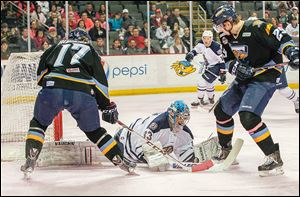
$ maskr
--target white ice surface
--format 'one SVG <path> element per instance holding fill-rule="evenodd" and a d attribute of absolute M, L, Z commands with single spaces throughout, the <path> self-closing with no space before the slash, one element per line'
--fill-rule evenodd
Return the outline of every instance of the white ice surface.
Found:
<path fill-rule="evenodd" d="M 260 178 L 257 173 L 257 166 L 263 163 L 264 156 L 247 132 L 241 126 L 238 116 L 235 116 L 235 129 L 234 138 L 240 137 L 246 140 L 238 158 L 239 166 L 231 167 L 228 171 L 215 173 L 202 172 L 198 173 L 177 172 L 151 172 L 143 168 L 135 169 L 139 176 L 130 176 L 116 167 L 111 166 L 99 167 L 74 167 L 48 168 L 37 168 L 30 181 L 23 181 L 23 175 L 19 170 L 21 164 L 9 162 L 1 162 L 1 195 L 124 195 L 299 195 L 299 116 L 294 111 L 294 105 L 289 101 L 276 93 L 263 114 L 263 120 L 269 128 L 274 141 L 280 143 L 280 150 L 284 165 L 285 174 L 281 176 Z M 172 101 L 180 99 L 189 104 L 195 97 L 195 93 L 179 93 L 177 94 L 165 94 L 134 96 L 115 97 L 111 98 L 117 103 L 120 114 L 119 119 L 127 124 L 140 117 L 147 117 L 150 113 L 163 112 L 169 106 Z M 196 143 L 206 139 L 215 129 L 215 122 L 213 113 L 208 113 L 202 109 L 195 110 L 191 108 L 191 119 L 188 125 L 194 133 Z M 84 134 L 76 127 L 76 123 L 64 111 L 64 127 L 65 139 L 85 139 Z M 118 125 L 111 125 L 101 122 L 103 126 L 113 134 Z"/>

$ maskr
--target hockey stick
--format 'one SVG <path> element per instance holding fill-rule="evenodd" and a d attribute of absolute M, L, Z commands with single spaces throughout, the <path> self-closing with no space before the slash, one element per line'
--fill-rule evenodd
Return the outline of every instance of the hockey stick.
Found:
<path fill-rule="evenodd" d="M 173 160 L 175 162 L 174 166 L 175 165 L 186 171 L 191 172 L 195 172 L 207 170 L 213 166 L 213 161 L 211 160 L 206 161 L 202 163 L 197 164 L 190 166 L 188 166 L 183 163 L 174 157 L 170 155 L 167 153 L 150 141 L 146 139 L 141 135 L 130 128 L 120 121 L 118 119 L 117 123 L 124 128 L 125 128 L 131 132 L 134 133 L 142 139 L 152 148 L 161 153 L 166 157 L 169 159 Z"/>

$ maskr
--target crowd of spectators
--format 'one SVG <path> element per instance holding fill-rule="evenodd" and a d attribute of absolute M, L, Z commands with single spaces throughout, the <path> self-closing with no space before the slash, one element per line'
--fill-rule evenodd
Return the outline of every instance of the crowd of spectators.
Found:
<path fill-rule="evenodd" d="M 162 53 L 166 54 L 173 53 L 185 53 L 191 50 L 190 45 L 190 23 L 189 18 L 182 14 L 180 8 L 161 10 L 158 5 L 162 2 L 157 2 L 150 4 L 149 13 L 143 13 L 140 17 L 135 18 L 131 13 L 130 7 L 123 6 L 120 10 L 109 9 L 105 7 L 104 1 L 98 1 L 98 9 L 95 8 L 95 2 L 87 2 L 83 5 L 79 5 L 78 1 L 70 1 L 68 7 L 68 13 L 66 13 L 64 1 L 30 1 L 30 31 L 28 32 L 26 24 L 22 27 L 17 24 L 11 24 L 7 18 L 8 16 L 21 17 L 21 13 L 10 9 L 8 1 L 1 1 L 1 59 L 7 59 L 11 52 L 28 52 L 28 36 L 31 41 L 31 51 L 43 51 L 65 38 L 66 30 L 66 24 L 69 23 L 69 31 L 78 27 L 87 31 L 97 52 L 102 55 L 107 55 L 107 38 L 109 37 L 109 55 L 142 54 L 147 54 L 149 44 L 150 46 L 150 52 L 155 54 Z M 299 37 L 298 13 L 298 8 L 295 2 L 267 2 L 266 5 L 265 19 L 275 25 L 284 29 L 293 37 Z M 206 9 L 209 17 L 211 16 L 214 7 L 215 1 L 198 2 Z M 27 11 L 27 1 L 11 1 L 20 9 Z M 146 1 L 134 1 L 137 8 L 146 4 Z M 256 19 L 258 10 L 255 10 L 252 14 L 249 19 Z M 274 16 L 271 13 L 272 10 L 278 10 L 278 15 Z M 192 32 L 193 38 L 193 46 L 196 42 L 194 31 Z M 150 14 L 150 25 L 147 21 L 147 14 Z M 106 21 L 106 8 L 108 10 L 108 21 Z M 150 27 L 150 34 L 148 37 L 148 26 Z M 66 14 L 68 14 L 68 21 L 66 21 Z M 107 35 L 107 27 L 110 34 Z M 228 4 L 228 1 L 223 2 Z M 237 0 L 236 3 L 241 3 Z"/>

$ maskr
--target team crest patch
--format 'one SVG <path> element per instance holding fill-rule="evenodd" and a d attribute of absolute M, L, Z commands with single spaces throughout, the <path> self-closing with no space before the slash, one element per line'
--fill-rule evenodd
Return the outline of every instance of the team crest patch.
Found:
<path fill-rule="evenodd" d="M 153 122 L 149 125 L 149 129 L 153 131 L 154 131 L 158 128 L 158 124 L 154 122 Z"/>
<path fill-rule="evenodd" d="M 196 67 L 195 69 L 194 67 L 190 62 L 186 61 L 176 61 L 176 62 L 172 64 L 171 69 L 174 69 L 176 74 L 181 77 L 187 76 L 188 75 L 196 71 Z"/>

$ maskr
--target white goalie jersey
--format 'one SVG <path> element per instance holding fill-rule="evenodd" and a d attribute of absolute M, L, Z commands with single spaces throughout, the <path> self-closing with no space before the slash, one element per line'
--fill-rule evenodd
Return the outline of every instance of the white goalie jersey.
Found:
<path fill-rule="evenodd" d="M 154 114 L 150 116 L 145 119 L 138 119 L 132 123 L 129 127 L 143 136 L 147 139 L 153 142 L 160 142 L 164 150 L 170 154 L 173 153 L 181 161 L 187 162 L 194 160 L 193 141 L 193 136 L 190 129 L 185 125 L 182 130 L 176 133 L 172 132 L 169 125 L 168 116 L 168 112 L 158 114 Z M 124 157 L 134 162 L 146 163 L 146 160 L 144 158 L 143 147 L 142 147 L 145 142 L 140 136 L 138 136 L 124 128 L 122 128 L 116 133 L 115 138 L 124 154 Z"/>

